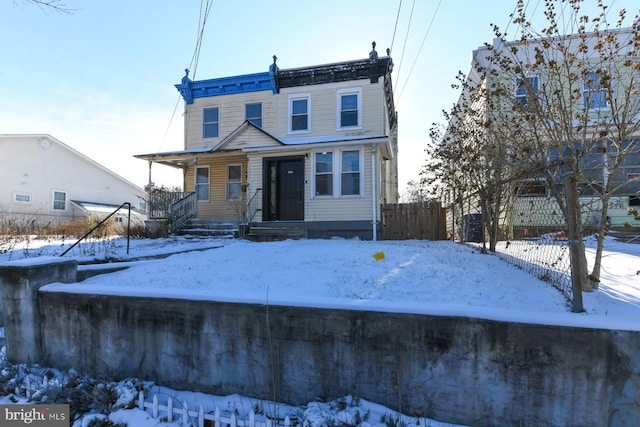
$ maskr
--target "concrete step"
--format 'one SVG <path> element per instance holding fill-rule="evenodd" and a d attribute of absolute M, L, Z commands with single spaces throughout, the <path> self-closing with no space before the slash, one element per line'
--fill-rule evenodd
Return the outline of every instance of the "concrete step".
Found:
<path fill-rule="evenodd" d="M 212 237 L 233 238 L 238 236 L 239 229 L 237 223 L 224 221 L 199 220 L 195 219 L 190 221 L 176 234 L 206 237 Z"/>
<path fill-rule="evenodd" d="M 273 241 L 279 241 L 291 239 L 296 240 L 301 239 L 306 237 L 306 229 L 294 227 L 275 227 L 253 226 L 249 230 L 245 237 L 249 240 L 258 242 Z"/>

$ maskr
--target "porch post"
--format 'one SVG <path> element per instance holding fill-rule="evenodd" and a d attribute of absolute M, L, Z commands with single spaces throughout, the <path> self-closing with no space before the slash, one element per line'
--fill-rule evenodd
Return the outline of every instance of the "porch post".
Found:
<path fill-rule="evenodd" d="M 152 187 L 152 162 L 150 159 L 148 162 L 148 191 L 150 194 Z"/>
<path fill-rule="evenodd" d="M 376 181 L 376 175 L 375 171 L 376 167 L 376 159 L 375 144 L 372 144 L 371 163 L 372 169 L 371 173 L 372 179 L 372 233 L 372 240 L 377 242 L 377 204 Z"/>

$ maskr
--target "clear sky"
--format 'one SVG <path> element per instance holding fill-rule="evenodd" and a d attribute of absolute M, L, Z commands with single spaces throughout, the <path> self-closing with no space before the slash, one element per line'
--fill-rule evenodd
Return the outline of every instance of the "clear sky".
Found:
<path fill-rule="evenodd" d="M 450 110 L 459 93 L 450 87 L 459 71 L 469 72 L 471 51 L 493 39 L 492 22 L 505 29 L 516 0 L 494 0 L 487 2 L 472 0 L 328 0 L 320 1 L 280 0 L 215 0 L 205 25 L 197 69 L 192 64 L 200 20 L 201 1 L 132 0 L 64 0 L 67 6 L 75 10 L 70 14 L 58 14 L 18 0 L 0 0 L 0 134 L 27 133 L 48 133 L 141 187 L 148 181 L 148 164 L 132 155 L 183 149 L 183 102 L 174 86 L 183 77 L 185 68 L 191 68 L 191 77 L 197 80 L 267 71 L 275 53 L 280 69 L 366 58 L 375 40 L 380 56 L 392 47 L 394 92 L 399 121 L 399 188 L 402 194 L 408 181 L 417 178 L 426 157 L 424 152 L 432 123 L 444 123 L 443 109 Z M 153 179 L 158 184 L 181 185 L 181 174 L 154 164 Z M 637 0 L 605 0 L 616 13 L 622 7 L 637 15 Z M 544 0 L 530 0 L 527 7 L 539 16 L 544 7 Z M 586 0 L 584 4 L 595 4 L 595 0 Z"/>

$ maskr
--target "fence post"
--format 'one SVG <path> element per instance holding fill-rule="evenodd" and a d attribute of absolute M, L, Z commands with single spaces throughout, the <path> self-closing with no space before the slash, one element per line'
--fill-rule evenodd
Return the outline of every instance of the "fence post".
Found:
<path fill-rule="evenodd" d="M 44 285 L 57 282 L 72 283 L 76 281 L 77 269 L 77 261 L 64 259 L 57 257 L 42 257 L 27 260 L 23 260 L 0 263 L 0 287 L 2 295 L 3 316 L 8 360 L 14 363 L 39 363 L 42 358 L 41 320 L 38 303 L 38 290 Z"/>

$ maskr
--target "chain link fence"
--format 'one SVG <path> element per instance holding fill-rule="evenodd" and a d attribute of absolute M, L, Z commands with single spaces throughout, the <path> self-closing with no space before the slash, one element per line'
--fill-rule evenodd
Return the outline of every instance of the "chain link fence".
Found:
<path fill-rule="evenodd" d="M 534 182 L 513 190 L 514 195 L 504 203 L 504 209 L 500 216 L 498 239 L 495 250 L 497 256 L 539 278 L 548 282 L 559 290 L 569 302 L 573 302 L 570 253 L 567 235 L 567 227 L 561 207 L 545 186 Z M 581 189 L 582 196 L 578 200 L 583 239 L 597 232 L 598 225 L 605 221 L 609 233 L 637 233 L 640 217 L 635 206 L 640 206 L 640 201 L 637 197 L 625 196 L 614 196 L 609 199 L 606 217 L 602 218 L 602 203 L 600 198 L 593 195 L 587 195 L 586 189 Z M 464 198 L 462 202 L 447 204 L 447 229 L 451 230 L 450 239 L 479 246 L 488 245 L 489 238 L 478 198 L 473 196 Z"/>

